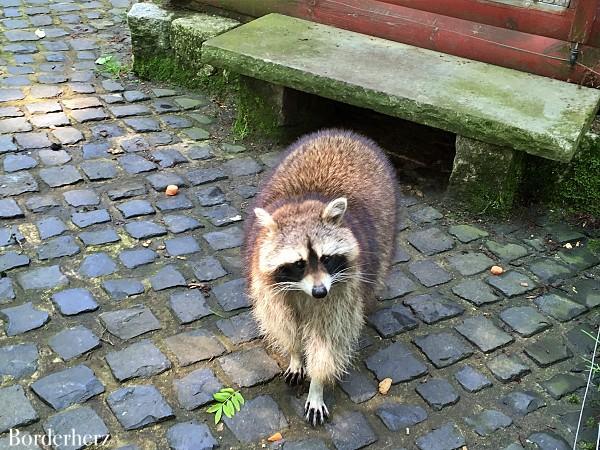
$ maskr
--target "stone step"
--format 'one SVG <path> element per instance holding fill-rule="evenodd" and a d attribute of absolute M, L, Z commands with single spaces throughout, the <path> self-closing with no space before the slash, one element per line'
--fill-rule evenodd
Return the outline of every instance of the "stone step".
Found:
<path fill-rule="evenodd" d="M 477 140 L 559 161 L 570 161 L 577 149 L 581 137 L 589 128 L 600 103 L 600 91 L 517 71 L 365 35 L 278 14 L 270 14 L 205 41 L 202 48 L 203 62 L 254 78 L 332 99 L 445 130 Z"/>

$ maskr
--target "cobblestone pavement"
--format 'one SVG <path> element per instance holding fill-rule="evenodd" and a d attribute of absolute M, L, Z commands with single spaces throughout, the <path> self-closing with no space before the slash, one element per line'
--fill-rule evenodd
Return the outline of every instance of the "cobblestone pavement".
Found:
<path fill-rule="evenodd" d="M 133 78 L 118 82 L 96 74 L 94 60 L 104 53 L 127 52 L 128 40 L 124 21 L 128 0 L 95 1 L 2 0 L 0 106 L 0 247 L 0 449 L 11 448 L 9 429 L 18 429 L 21 436 L 48 433 L 111 436 L 104 448 L 175 449 L 235 448 L 356 449 L 365 446 L 376 449 L 520 449 L 535 444 L 544 449 L 567 449 L 574 436 L 586 378 L 584 357 L 590 357 L 593 342 L 581 330 L 596 330 L 600 321 L 599 260 L 586 248 L 582 231 L 541 217 L 536 223 L 466 223 L 440 205 L 420 197 L 404 196 L 395 263 L 380 310 L 369 318 L 357 363 L 342 383 L 327 393 L 333 420 L 323 428 L 311 429 L 301 419 L 304 391 L 287 388 L 279 376 L 287 361 L 265 350 L 250 317 L 240 273 L 241 217 L 263 171 L 274 162 L 276 152 L 262 153 L 234 144 L 218 125 L 225 110 L 202 95 L 135 82 Z M 238 386 L 248 401 L 240 413 L 216 427 L 204 409 L 220 386 Z M 583 441 L 594 442 L 600 406 L 595 386 L 583 412 Z M 386 397 L 378 393 L 378 380 L 390 377 L 395 382 Z M 163 195 L 168 183 L 182 187 L 177 197 Z M 280 430 L 286 443 L 267 443 L 265 438 Z M 488 269 L 495 263 L 508 269 L 502 276 L 491 276 Z"/>

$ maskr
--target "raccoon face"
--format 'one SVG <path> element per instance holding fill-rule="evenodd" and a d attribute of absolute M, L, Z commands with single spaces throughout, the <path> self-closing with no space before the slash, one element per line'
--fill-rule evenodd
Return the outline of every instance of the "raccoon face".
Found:
<path fill-rule="evenodd" d="M 320 201 L 309 200 L 296 204 L 288 204 L 275 211 L 272 215 L 260 208 L 255 209 L 256 216 L 265 234 L 259 249 L 259 270 L 267 276 L 272 286 L 279 291 L 302 291 L 315 298 L 325 298 L 334 284 L 346 281 L 355 273 L 358 254 L 358 244 L 350 229 L 343 226 L 343 216 L 347 207 L 346 198 L 338 198 L 325 205 Z"/>

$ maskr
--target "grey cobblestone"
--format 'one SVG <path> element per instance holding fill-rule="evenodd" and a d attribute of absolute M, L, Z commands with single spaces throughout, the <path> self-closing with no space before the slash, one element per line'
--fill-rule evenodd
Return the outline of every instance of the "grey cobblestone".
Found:
<path fill-rule="evenodd" d="M 463 388 L 469 392 L 477 392 L 487 387 L 493 386 L 492 385 L 491 381 L 480 372 L 470 366 L 465 366 L 455 373 L 456 380 L 460 383 Z"/>
<path fill-rule="evenodd" d="M 228 377 L 237 385 L 243 387 L 250 387 L 270 380 L 280 373 L 280 369 L 276 362 L 269 357 L 265 351 L 259 348 L 252 348 L 252 349 L 235 353 L 221 357 L 219 360 L 219 364 Z"/>
<path fill-rule="evenodd" d="M 261 395 L 247 402 L 247 407 L 242 410 L 231 419 L 225 417 L 225 423 L 238 440 L 244 443 L 251 443 L 267 437 L 280 430 L 285 430 L 288 426 L 288 422 L 285 416 L 271 396 Z M 262 418 L 259 423 L 254 419 L 258 416 Z"/>
<path fill-rule="evenodd" d="M 213 401 L 213 394 L 221 389 L 222 385 L 210 369 L 198 369 L 179 379 L 174 380 L 173 384 L 175 389 L 179 404 L 186 410 L 193 410 L 197 408 Z"/>
<path fill-rule="evenodd" d="M 447 332 L 434 333 L 424 336 L 415 337 L 414 342 L 419 348 L 437 368 L 445 367 L 453 364 L 469 356 L 474 352 L 455 335 Z"/>
<path fill-rule="evenodd" d="M 519 417 L 523 417 L 532 412 L 547 405 L 539 395 L 532 392 L 514 391 L 499 400 L 499 403 L 506 406 L 511 413 Z"/>
<path fill-rule="evenodd" d="M 100 320 L 110 333 L 122 339 L 126 340 L 160 328 L 160 323 L 148 308 L 141 305 L 135 305 L 134 307 L 127 309 L 103 313 L 98 316 Z"/>
<path fill-rule="evenodd" d="M 38 420 L 39 416 L 33 407 L 30 401 L 25 395 L 23 388 L 19 385 L 13 385 L 0 389 L 0 401 L 3 406 L 0 416 L 0 434 L 14 427 L 27 425 Z"/>
<path fill-rule="evenodd" d="M 199 361 L 211 359 L 225 353 L 226 349 L 213 333 L 202 329 L 198 329 L 189 331 L 172 336 L 165 339 L 165 344 L 176 357 L 180 366 L 187 366 Z"/>
<path fill-rule="evenodd" d="M 170 368 L 171 366 L 170 362 L 150 340 L 143 340 L 118 351 L 106 354 L 106 360 L 113 374 L 119 381 L 123 381 L 137 377 L 147 377 L 161 373 Z"/>
<path fill-rule="evenodd" d="M 121 388 L 109 394 L 106 400 L 109 407 L 125 430 L 130 430 L 142 428 L 167 419 L 173 416 L 173 410 L 158 390 L 153 385 L 139 385 Z"/>
<path fill-rule="evenodd" d="M 5 377 L 11 377 L 16 380 L 26 377 L 34 373 L 38 367 L 38 350 L 36 345 L 24 343 L 0 347 L 0 376 Z"/>
<path fill-rule="evenodd" d="M 482 317 L 466 318 L 463 323 L 454 328 L 468 340 L 479 348 L 482 352 L 489 353 L 514 341 L 512 337 L 497 327 L 488 319 Z"/>
<path fill-rule="evenodd" d="M 6 317 L 6 327 L 5 329 L 7 336 L 12 336 L 30 331 L 44 326 L 50 319 L 49 314 L 45 311 L 36 308 L 30 301 L 21 305 L 0 309 L 0 315 Z"/>
<path fill-rule="evenodd" d="M 440 410 L 445 407 L 455 404 L 459 401 L 460 397 L 449 382 L 444 379 L 433 378 L 421 384 L 417 385 L 416 390 L 419 395 L 433 408 L 436 410 Z"/>
<path fill-rule="evenodd" d="M 100 339 L 92 331 L 85 327 L 81 326 L 68 328 L 61 331 L 52 337 L 49 341 L 50 347 L 66 361 L 86 353 L 100 346 Z"/>
<path fill-rule="evenodd" d="M 58 372 L 56 372 L 38 380 L 31 384 L 32 390 L 42 399 L 56 410 L 63 409 L 71 405 L 84 402 L 88 399 L 101 393 L 105 390 L 103 385 L 91 369 L 84 365 L 80 365 Z"/>

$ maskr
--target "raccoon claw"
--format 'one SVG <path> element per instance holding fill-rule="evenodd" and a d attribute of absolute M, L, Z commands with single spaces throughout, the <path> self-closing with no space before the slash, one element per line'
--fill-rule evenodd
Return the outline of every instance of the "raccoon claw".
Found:
<path fill-rule="evenodd" d="M 300 385 L 303 383 L 305 375 L 303 366 L 296 370 L 294 370 L 290 367 L 288 367 L 283 376 L 286 383 L 291 386 L 295 386 Z"/>
<path fill-rule="evenodd" d="M 329 417 L 329 412 L 325 404 L 323 403 L 319 405 L 312 405 L 307 401 L 305 408 L 305 420 L 314 427 L 318 425 L 322 425 Z"/>

